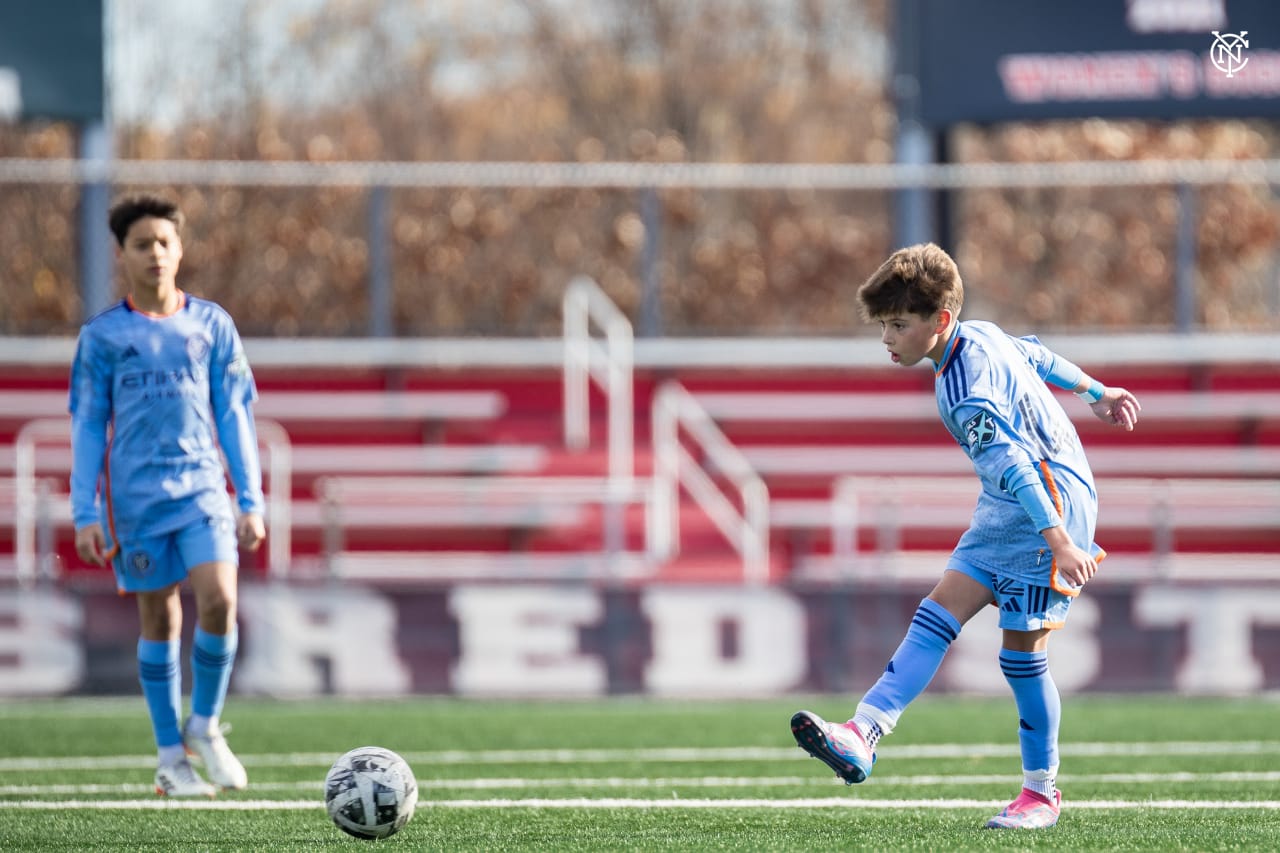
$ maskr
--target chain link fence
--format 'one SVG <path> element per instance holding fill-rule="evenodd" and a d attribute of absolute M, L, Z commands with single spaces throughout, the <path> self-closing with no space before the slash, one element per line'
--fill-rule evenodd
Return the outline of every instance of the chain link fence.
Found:
<path fill-rule="evenodd" d="M 0 158 L 0 335 L 72 335 L 95 304 L 119 295 L 108 281 L 97 295 L 79 272 L 87 253 L 110 251 L 110 233 L 78 227 L 83 187 L 108 187 L 112 196 L 145 189 L 174 197 L 188 216 L 181 286 L 225 305 L 248 337 L 547 337 L 559 334 L 563 287 L 576 274 L 591 275 L 629 316 L 642 337 L 871 335 L 858 317 L 853 292 L 894 246 L 893 213 L 904 192 L 928 193 L 934 233 L 957 257 L 967 288 L 966 317 L 991 319 L 1019 332 L 1268 332 L 1280 330 L 1276 250 L 1280 227 L 1278 160 L 1166 160 L 900 165 L 625 163 L 148 161 Z"/>

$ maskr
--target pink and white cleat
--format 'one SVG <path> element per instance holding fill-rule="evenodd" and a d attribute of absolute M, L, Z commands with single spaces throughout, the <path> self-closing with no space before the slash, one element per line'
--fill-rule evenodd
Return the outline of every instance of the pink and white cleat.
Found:
<path fill-rule="evenodd" d="M 1038 793 L 1024 788 L 1018 797 L 997 815 L 987 822 L 986 827 L 996 829 L 1042 829 L 1054 826 L 1058 820 L 1061 804 L 1061 791 L 1055 791 L 1053 801 Z"/>
<path fill-rule="evenodd" d="M 814 713 L 802 710 L 795 713 L 791 719 L 791 729 L 798 746 L 830 767 L 848 785 L 862 782 L 869 776 L 876 759 L 875 753 L 869 748 L 862 734 L 854 723 L 829 723 Z"/>

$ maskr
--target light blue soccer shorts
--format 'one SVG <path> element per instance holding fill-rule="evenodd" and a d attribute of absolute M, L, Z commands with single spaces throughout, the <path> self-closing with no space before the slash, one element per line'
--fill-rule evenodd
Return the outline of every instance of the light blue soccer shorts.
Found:
<path fill-rule="evenodd" d="M 1023 580 L 1005 576 L 968 565 L 954 558 L 948 561 L 947 569 L 967 575 L 991 590 L 999 611 L 999 628 L 1008 630 L 1027 631 L 1061 628 L 1064 624 L 1073 597 L 1046 586 L 1034 585 Z"/>
<path fill-rule="evenodd" d="M 189 568 L 210 562 L 226 562 L 238 566 L 238 553 L 234 519 L 229 516 L 215 516 L 199 520 L 179 530 L 122 544 L 119 552 L 112 561 L 118 589 L 123 592 L 141 592 L 158 590 L 186 579 Z"/>

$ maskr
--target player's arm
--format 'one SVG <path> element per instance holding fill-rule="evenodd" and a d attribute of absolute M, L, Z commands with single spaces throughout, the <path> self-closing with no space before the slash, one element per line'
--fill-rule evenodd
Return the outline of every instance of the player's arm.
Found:
<path fill-rule="evenodd" d="M 1052 386 L 1070 391 L 1090 405 L 1091 411 L 1102 421 L 1131 431 L 1136 424 L 1141 407 L 1135 395 L 1123 388 L 1106 386 L 1083 371 L 1079 366 L 1046 348 L 1033 337 L 1019 339 L 1043 380 Z"/>
<path fill-rule="evenodd" d="M 211 400 L 220 443 L 226 457 L 241 516 L 236 529 L 240 545 L 255 550 L 266 536 L 263 518 L 265 504 L 262 488 L 261 467 L 255 426 L 252 414 L 252 403 L 256 396 L 256 388 L 238 337 L 233 329 L 228 332 L 223 347 L 216 349 L 210 373 Z"/>
<path fill-rule="evenodd" d="M 233 404 L 217 416 L 219 439 L 227 459 L 229 471 L 235 490 L 240 516 L 237 526 L 237 537 L 242 546 L 251 550 L 256 549 L 265 538 L 265 526 L 263 521 L 264 501 L 261 485 L 261 471 L 254 424 L 247 404 Z"/>
<path fill-rule="evenodd" d="M 102 474 L 107 446 L 105 424 L 96 424 L 89 418 L 72 416 L 72 469 L 70 481 L 72 512 L 75 531 L 75 545 L 78 556 L 87 563 L 104 566 L 105 537 L 96 503 L 97 488 Z"/>
<path fill-rule="evenodd" d="M 951 415 L 979 474 L 985 481 L 998 483 L 1001 490 L 1011 495 L 1018 501 L 1050 548 L 1061 579 L 1073 587 L 1081 586 L 1097 572 L 1096 560 L 1070 540 L 1064 527 L 1060 509 L 1054 501 L 1040 475 L 1038 466 L 1017 443 L 1011 440 L 1012 431 L 997 410 L 974 400 L 955 408 Z"/>
<path fill-rule="evenodd" d="M 1097 561 L 1093 556 L 1076 545 L 1067 534 L 1060 512 L 1036 470 L 1030 463 L 1012 465 L 1001 478 L 1005 490 L 1017 499 L 1045 540 L 1051 551 L 1061 579 L 1071 587 L 1081 587 L 1097 573 Z"/>
<path fill-rule="evenodd" d="M 1097 380 L 1080 371 L 1081 377 L 1075 384 L 1057 386 L 1072 391 L 1078 397 L 1088 403 L 1095 416 L 1106 423 L 1121 427 L 1127 431 L 1132 431 L 1136 424 L 1141 407 L 1135 395 L 1122 387 L 1107 387 Z"/>
<path fill-rule="evenodd" d="M 96 355 L 92 339 L 87 332 L 82 332 L 72 369 L 69 407 L 71 418 L 72 466 L 70 481 L 70 492 L 77 555 L 85 562 L 100 566 L 104 565 L 105 537 L 97 504 L 97 493 L 106 460 L 107 445 L 107 425 L 110 417 L 111 395 L 110 375 Z"/>

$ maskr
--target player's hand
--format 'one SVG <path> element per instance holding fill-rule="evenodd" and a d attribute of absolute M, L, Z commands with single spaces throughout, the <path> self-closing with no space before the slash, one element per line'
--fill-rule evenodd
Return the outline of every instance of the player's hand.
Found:
<path fill-rule="evenodd" d="M 1096 559 L 1090 554 L 1074 544 L 1063 526 L 1059 525 L 1041 531 L 1052 552 L 1059 582 L 1073 589 L 1078 589 L 1094 577 L 1098 568 Z"/>
<path fill-rule="evenodd" d="M 1096 575 L 1098 568 L 1097 560 L 1086 552 L 1072 544 L 1063 548 L 1054 550 L 1054 557 L 1060 582 L 1076 590 L 1083 586 Z"/>
<path fill-rule="evenodd" d="M 106 565 L 103 555 L 105 544 L 105 536 L 101 525 L 95 522 L 77 530 L 75 534 L 75 546 L 78 555 L 84 562 L 101 567 Z"/>
<path fill-rule="evenodd" d="M 1095 416 L 1106 423 L 1121 427 L 1127 431 L 1132 431 L 1136 424 L 1141 407 L 1135 395 L 1123 388 L 1115 387 L 1106 387 L 1101 398 L 1090 406 Z"/>
<path fill-rule="evenodd" d="M 242 514 L 237 524 L 237 536 L 239 545 L 244 549 L 252 551 L 257 550 L 265 538 L 265 527 L 261 514 Z"/>

